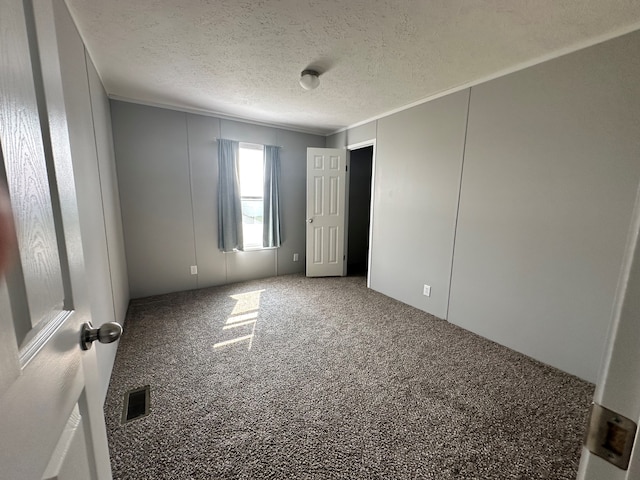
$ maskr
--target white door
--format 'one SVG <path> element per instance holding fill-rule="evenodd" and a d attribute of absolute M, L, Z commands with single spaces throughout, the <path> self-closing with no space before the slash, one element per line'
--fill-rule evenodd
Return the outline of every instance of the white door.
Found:
<path fill-rule="evenodd" d="M 346 177 L 348 165 L 348 157 L 346 149 L 315 148 L 307 148 L 307 217 L 306 240 L 306 275 L 310 277 L 333 276 L 346 276 Z"/>
<path fill-rule="evenodd" d="M 610 420 L 604 422 L 603 434 L 595 444 L 604 447 L 598 456 L 584 447 L 578 477 L 582 480 L 640 480 L 640 438 L 637 430 L 635 433 L 635 445 L 632 450 L 629 464 L 626 469 L 614 465 L 605 459 L 620 460 L 624 453 L 625 448 L 631 448 L 634 442 L 633 426 L 620 417 L 624 417 L 637 425 L 640 421 L 640 245 L 639 241 L 640 221 L 640 193 L 636 204 L 617 292 L 617 297 L 609 332 L 608 344 L 603 358 L 594 396 L 594 403 L 602 406 L 614 413 Z"/>
<path fill-rule="evenodd" d="M 80 349 L 80 334 L 82 323 L 90 321 L 90 309 L 84 276 L 84 265 L 73 174 L 60 78 L 48 71 L 44 88 L 37 51 L 34 16 L 30 2 L 18 0 L 0 0 L 0 182 L 7 184 L 16 225 L 18 250 L 11 268 L 5 277 L 0 273 L 0 477 L 15 480 L 59 479 L 64 480 L 111 479 L 102 405 L 96 369 L 95 347 L 87 351 Z M 51 15 L 51 2 L 38 1 L 39 15 Z"/>

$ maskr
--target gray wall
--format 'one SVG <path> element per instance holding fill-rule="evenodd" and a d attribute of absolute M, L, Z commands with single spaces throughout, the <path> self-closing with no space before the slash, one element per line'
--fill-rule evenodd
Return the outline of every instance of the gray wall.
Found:
<path fill-rule="evenodd" d="M 326 147 L 331 148 L 338 148 L 345 147 L 376 138 L 377 121 L 373 121 L 329 136 L 328 135 Z"/>
<path fill-rule="evenodd" d="M 372 240 L 371 244 L 372 254 L 370 282 L 372 288 L 442 318 L 446 317 L 460 176 L 462 161 L 469 91 L 465 90 L 378 120 L 378 133 L 376 147 Z M 432 286 L 430 297 L 423 296 L 423 284 Z"/>
<path fill-rule="evenodd" d="M 86 57 L 89 81 L 98 166 L 103 219 L 105 228 L 108 263 L 108 271 L 103 271 L 103 275 L 109 276 L 112 305 L 112 312 L 109 316 L 109 321 L 115 321 L 123 325 L 126 315 L 129 302 L 129 290 L 123 231 L 112 134 L 109 101 L 93 64 L 87 53 Z M 117 350 L 117 344 L 101 345 L 96 351 L 98 367 L 102 381 L 103 395 L 106 398 L 109 381 Z"/>
<path fill-rule="evenodd" d="M 379 120 L 377 126 L 371 285 L 377 290 L 587 380 L 595 381 L 610 317 L 640 171 L 640 62 L 636 53 L 640 47 L 640 33 L 637 32 L 471 88 L 467 138 L 464 127 L 468 91 L 456 93 Z M 349 143 L 350 131 L 328 137 L 328 144 L 339 146 Z M 432 298 L 421 297 L 423 283 L 432 284 Z M 450 291 L 448 271 L 453 266 Z"/>
<path fill-rule="evenodd" d="M 127 259 L 130 290 L 134 298 L 271 276 L 304 271 L 305 241 L 305 202 L 306 148 L 310 146 L 323 147 L 326 138 L 291 131 L 117 101 L 111 101 L 113 125 Z M 283 245 L 278 249 L 223 253 L 217 248 L 217 149 L 216 138 L 227 138 L 247 142 L 281 146 L 281 194 Z M 198 265 L 198 275 L 190 275 L 190 265 Z M 293 253 L 300 254 L 299 262 L 293 262 Z"/>
<path fill-rule="evenodd" d="M 194 243 L 194 225 L 192 212 L 190 172 L 187 145 L 187 130 L 186 115 L 175 111 L 158 109 L 119 102 L 111 102 L 113 130 L 128 270 L 128 280 L 132 298 L 173 291 L 197 288 L 196 276 L 190 275 L 190 265 L 196 265 Z"/>
<path fill-rule="evenodd" d="M 640 35 L 635 33 L 472 88 L 472 92 L 454 263 L 449 321 L 594 382 L 601 358 L 640 173 L 640 63 L 636 57 L 640 46 Z"/>
<path fill-rule="evenodd" d="M 100 80 L 64 3 L 55 3 L 55 17 L 69 137 L 76 188 L 87 284 L 90 296 L 92 321 L 95 325 L 114 321 L 123 324 L 129 300 L 123 237 L 111 131 L 111 123 L 108 101 Z M 117 347 L 115 343 L 96 348 L 98 371 L 104 400 L 106 394 Z"/>

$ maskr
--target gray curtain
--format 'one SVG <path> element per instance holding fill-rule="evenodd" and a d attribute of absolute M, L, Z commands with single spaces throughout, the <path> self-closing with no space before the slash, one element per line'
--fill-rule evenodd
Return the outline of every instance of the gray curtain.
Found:
<path fill-rule="evenodd" d="M 240 192 L 238 157 L 239 151 L 239 142 L 225 139 L 218 139 L 218 157 L 219 167 L 218 190 L 218 246 L 220 250 L 227 252 L 237 249 L 242 250 L 243 246 L 242 221 L 242 214 Z"/>
<path fill-rule="evenodd" d="M 263 224 L 263 247 L 280 247 L 282 242 L 280 222 L 279 188 L 280 166 L 280 147 L 264 145 L 264 201 Z"/>

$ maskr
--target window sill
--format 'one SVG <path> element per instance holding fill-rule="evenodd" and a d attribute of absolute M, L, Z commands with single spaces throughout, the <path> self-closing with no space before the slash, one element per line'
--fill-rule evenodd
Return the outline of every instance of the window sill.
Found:
<path fill-rule="evenodd" d="M 280 247 L 248 247 L 242 250 L 234 249 L 233 251 L 227 252 L 222 252 L 225 253 L 231 253 L 246 252 L 250 252 L 268 250 L 275 250 L 279 248 Z"/>

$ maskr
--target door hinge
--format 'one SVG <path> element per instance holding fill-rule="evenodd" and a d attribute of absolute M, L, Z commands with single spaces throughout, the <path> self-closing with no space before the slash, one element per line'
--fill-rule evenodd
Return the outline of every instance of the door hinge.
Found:
<path fill-rule="evenodd" d="M 627 470 L 634 442 L 637 426 L 633 421 L 596 403 L 592 403 L 588 426 L 584 442 L 585 447 L 591 452 L 623 470 Z"/>
<path fill-rule="evenodd" d="M 346 259 L 346 255 L 343 255 L 343 261 L 347 260 Z"/>
<path fill-rule="evenodd" d="M 345 165 L 345 171 L 349 172 L 348 171 L 348 165 Z"/>

